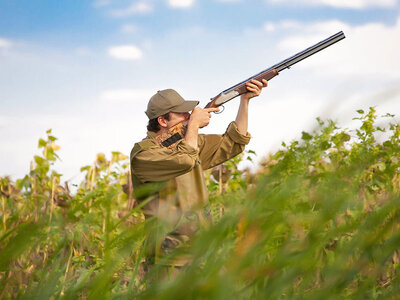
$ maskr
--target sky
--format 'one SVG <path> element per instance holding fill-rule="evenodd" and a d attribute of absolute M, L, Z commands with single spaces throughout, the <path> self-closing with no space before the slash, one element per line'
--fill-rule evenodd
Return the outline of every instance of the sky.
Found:
<path fill-rule="evenodd" d="M 400 4 L 398 0 L 180 0 L 85 0 L 77 1 L 57 0 L 0 0 L 0 176 L 9 175 L 15 180 L 28 173 L 31 159 L 40 152 L 37 148 L 38 139 L 45 137 L 49 128 L 58 139 L 60 160 L 55 167 L 63 175 L 62 180 L 74 183 L 80 180 L 80 167 L 92 164 L 98 152 L 110 157 L 111 151 L 119 151 L 128 155 L 135 142 L 145 138 L 147 119 L 144 113 L 149 98 L 159 90 L 169 88 L 177 90 L 185 99 L 199 100 L 201 106 L 225 89 L 340 31 L 345 33 L 346 39 L 283 71 L 269 83 L 260 96 L 251 100 L 249 116 L 249 131 L 253 137 L 247 148 L 256 151 L 258 160 L 281 147 L 282 141 L 289 142 L 300 137 L 302 131 L 312 132 L 316 126 L 316 118 L 333 119 L 343 128 L 352 128 L 356 110 L 374 106 L 380 114 L 391 113 L 400 117 Z M 230 121 L 234 120 L 239 101 L 235 99 L 225 105 L 225 112 L 212 117 L 210 125 L 200 131 L 203 133 L 223 133 Z"/>

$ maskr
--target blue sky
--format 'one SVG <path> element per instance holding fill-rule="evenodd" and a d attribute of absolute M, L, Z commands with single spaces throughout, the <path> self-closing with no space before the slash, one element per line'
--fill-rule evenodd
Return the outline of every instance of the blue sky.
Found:
<path fill-rule="evenodd" d="M 206 30 L 217 31 L 224 34 L 240 35 L 243 30 L 262 27 L 266 21 L 277 22 L 287 19 L 305 22 L 310 21 L 322 21 L 328 19 L 339 19 L 344 22 L 354 25 L 376 22 L 382 22 L 392 26 L 397 20 L 399 10 L 397 5 L 381 6 L 371 5 L 361 9 L 337 7 L 322 5 L 312 5 L 281 3 L 270 3 L 266 1 L 220 1 L 214 0 L 194 1 L 191 7 L 173 7 L 166 1 L 83 1 L 23 1 L 1 0 L 0 5 L 0 33 L 2 37 L 7 38 L 21 40 L 60 51 L 73 50 L 84 45 L 100 51 L 111 42 L 131 42 L 140 43 L 149 39 L 158 39 L 172 31 L 187 27 L 200 27 Z M 139 3 L 148 9 L 133 9 Z"/>
<path fill-rule="evenodd" d="M 80 167 L 93 161 L 97 152 L 121 151 L 127 154 L 134 143 L 145 135 L 146 118 L 144 114 L 148 98 L 159 89 L 175 88 L 187 99 L 199 99 L 204 106 L 209 99 L 228 87 L 341 30 L 347 35 L 345 40 L 281 73 L 251 105 L 249 130 L 253 137 L 248 149 L 254 149 L 260 157 L 279 148 L 281 141 L 299 137 L 302 130 L 312 130 L 317 116 L 336 119 L 344 126 L 350 126 L 355 109 L 376 105 L 379 110 L 400 115 L 398 86 L 400 81 L 400 5 L 398 0 L 299 0 L 295 2 L 287 0 L 205 0 L 150 0 L 34 1 L 0 0 L 0 140 L 0 175 L 10 175 L 17 179 L 27 172 L 39 138 L 50 127 L 59 139 L 61 161 L 57 166 L 67 180 L 76 178 Z M 235 116 L 237 103 L 229 102 L 223 115 L 214 116 L 210 125 L 202 131 L 223 133 L 226 126 Z"/>

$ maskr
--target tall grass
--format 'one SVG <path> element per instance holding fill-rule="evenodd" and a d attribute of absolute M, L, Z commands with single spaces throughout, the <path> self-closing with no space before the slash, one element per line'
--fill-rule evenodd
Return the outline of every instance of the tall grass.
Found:
<path fill-rule="evenodd" d="M 177 250 L 190 252 L 194 261 L 171 280 L 156 280 L 157 266 L 146 272 L 143 267 L 143 243 L 155 224 L 154 220 L 145 221 L 141 212 L 141 205 L 135 204 L 129 180 L 129 163 L 124 155 L 115 151 L 110 160 L 99 154 L 94 164 L 81 168 L 86 175 L 76 194 L 71 194 L 66 186 L 60 186 L 60 175 L 52 168 L 57 156 L 56 139 L 48 131 L 47 138 L 38 141 L 43 155 L 34 157 L 30 173 L 15 183 L 6 177 L 1 178 L 0 298 L 77 299 L 83 298 L 172 299 L 322 299 L 395 299 L 399 298 L 400 224 L 399 172 L 400 162 L 400 126 L 388 115 L 378 120 L 387 126 L 378 128 L 375 110 L 371 108 L 368 112 L 358 111 L 359 128 L 351 131 L 340 129 L 335 122 L 318 120 L 318 129 L 311 133 L 303 132 L 302 139 L 283 146 L 283 150 L 270 155 L 256 173 L 238 171 L 237 164 L 244 156 L 237 157 L 226 165 L 231 177 L 230 181 L 214 180 L 208 172 L 208 182 L 211 204 L 205 209 L 211 211 L 214 221 L 212 226 L 201 230 L 188 248 Z"/>

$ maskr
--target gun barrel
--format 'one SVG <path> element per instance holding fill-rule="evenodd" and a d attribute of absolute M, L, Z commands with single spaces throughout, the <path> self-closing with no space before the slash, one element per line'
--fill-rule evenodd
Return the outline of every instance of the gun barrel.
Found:
<path fill-rule="evenodd" d="M 312 55 L 328 47 L 345 38 L 345 34 L 341 31 L 316 44 L 290 57 L 275 65 L 268 69 L 275 69 L 279 72 L 291 66 Z"/>
<path fill-rule="evenodd" d="M 223 91 L 221 94 L 225 94 L 254 78 L 270 70 L 274 69 L 279 72 L 285 69 L 289 68 L 293 65 L 310 56 L 324 49 L 345 38 L 343 31 L 337 33 L 314 45 L 286 59 L 276 64 L 269 68 L 264 70 L 245 80 Z"/>

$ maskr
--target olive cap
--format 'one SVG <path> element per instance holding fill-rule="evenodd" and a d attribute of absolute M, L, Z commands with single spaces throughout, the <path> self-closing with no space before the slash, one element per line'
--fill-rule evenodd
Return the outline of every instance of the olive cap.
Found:
<path fill-rule="evenodd" d="M 167 89 L 165 90 L 161 90 L 151 97 L 148 104 L 147 109 L 145 112 L 149 119 L 153 119 L 170 112 L 182 113 L 191 111 L 198 105 L 199 101 L 184 100 L 175 90 L 171 89 Z"/>

